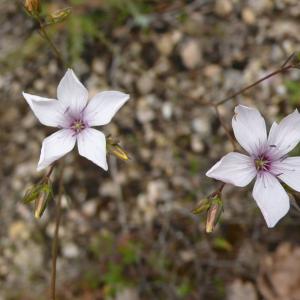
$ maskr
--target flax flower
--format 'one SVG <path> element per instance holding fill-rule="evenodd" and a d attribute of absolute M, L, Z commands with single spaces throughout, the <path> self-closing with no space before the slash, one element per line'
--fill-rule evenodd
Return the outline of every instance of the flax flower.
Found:
<path fill-rule="evenodd" d="M 106 91 L 96 94 L 92 99 L 88 101 L 88 92 L 70 68 L 60 82 L 57 89 L 57 100 L 37 96 L 25 93 L 23 95 L 35 115 L 43 125 L 60 128 L 59 130 L 48 137 L 44 139 L 39 160 L 37 169 L 42 170 L 72 150 L 77 142 L 79 154 L 87 158 L 97 165 L 105 170 L 108 169 L 106 157 L 106 139 L 104 133 L 91 127 L 94 126 L 100 126 L 108 124 L 116 113 L 129 98 L 129 95 L 116 91 Z"/>
<path fill-rule="evenodd" d="M 271 128 L 268 137 L 264 120 L 259 112 L 255 109 L 240 105 L 235 108 L 235 114 L 232 120 L 232 126 L 236 139 L 248 155 L 235 152 L 228 153 L 209 170 L 206 174 L 207 176 L 239 187 L 247 186 L 256 176 L 253 192 L 252 194 L 264 217 L 268 227 L 274 227 L 279 220 L 288 212 L 290 206 L 288 194 L 282 186 L 280 181 L 285 183 L 294 190 L 300 192 L 300 157 L 287 157 L 287 153 L 291 151 L 300 141 L 300 115 L 297 110 L 283 119 L 279 124 L 274 122 Z"/>

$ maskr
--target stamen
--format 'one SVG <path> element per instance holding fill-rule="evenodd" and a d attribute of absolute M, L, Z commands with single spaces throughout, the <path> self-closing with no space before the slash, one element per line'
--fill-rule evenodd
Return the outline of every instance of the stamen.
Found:
<path fill-rule="evenodd" d="M 86 127 L 84 122 L 81 120 L 75 120 L 71 125 L 70 129 L 71 128 L 73 130 L 75 134 L 77 134 L 82 131 Z"/>
<path fill-rule="evenodd" d="M 254 160 L 256 169 L 258 170 L 256 171 L 270 171 L 271 167 L 271 161 L 264 155 L 260 155 L 259 157 Z"/>

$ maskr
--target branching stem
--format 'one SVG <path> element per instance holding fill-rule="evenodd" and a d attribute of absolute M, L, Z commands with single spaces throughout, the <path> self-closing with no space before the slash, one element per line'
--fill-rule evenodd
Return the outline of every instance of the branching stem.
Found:
<path fill-rule="evenodd" d="M 267 75 L 263 77 L 251 84 L 245 87 L 231 95 L 217 102 L 215 105 L 219 106 L 230 100 L 235 97 L 243 93 L 259 84 L 268 79 L 278 74 L 279 74 L 283 73 L 293 68 L 295 68 L 299 67 L 299 65 L 291 64 L 285 65 L 287 64 L 283 64 L 280 68 Z"/>

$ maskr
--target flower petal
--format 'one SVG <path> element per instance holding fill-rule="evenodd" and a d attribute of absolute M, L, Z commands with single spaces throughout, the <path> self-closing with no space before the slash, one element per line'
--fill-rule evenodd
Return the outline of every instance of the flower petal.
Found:
<path fill-rule="evenodd" d="M 268 143 L 272 148 L 272 152 L 276 158 L 281 157 L 289 152 L 299 143 L 300 139 L 300 113 L 296 110 L 286 117 L 278 124 L 274 122 L 271 128 L 268 139 Z"/>
<path fill-rule="evenodd" d="M 244 106 L 238 105 L 235 109 L 235 115 L 232 120 L 232 125 L 235 136 L 240 145 L 251 155 L 256 155 L 263 151 L 265 147 L 267 139 L 266 127 L 265 122 L 258 110 Z"/>
<path fill-rule="evenodd" d="M 215 164 L 206 174 L 206 176 L 231 184 L 236 186 L 243 187 L 250 183 L 255 176 L 256 175 L 256 171 L 253 159 L 245 155 L 239 153 L 231 152 L 223 157 L 220 161 Z"/>
<path fill-rule="evenodd" d="M 60 82 L 57 89 L 57 96 L 59 101 L 72 113 L 77 114 L 81 112 L 85 107 L 87 103 L 88 96 L 88 92 L 86 88 L 82 84 L 71 69 L 68 70 Z"/>
<path fill-rule="evenodd" d="M 292 188 L 297 191 L 300 192 L 300 157 L 288 157 L 290 158 L 286 158 L 283 160 L 279 160 L 276 162 L 272 163 L 272 174 L 276 173 L 277 177 L 280 179 Z"/>
<path fill-rule="evenodd" d="M 286 215 L 290 207 L 288 195 L 275 176 L 269 173 L 260 173 L 257 177 L 252 194 L 264 217 L 268 227 L 274 227 L 281 218 Z"/>
<path fill-rule="evenodd" d="M 112 118 L 116 113 L 123 105 L 129 98 L 129 95 L 121 92 L 115 91 L 105 91 L 100 93 L 99 93 L 92 98 L 89 102 L 84 112 L 85 119 L 90 126 L 99 126 L 104 125 L 110 122 Z"/>
<path fill-rule="evenodd" d="M 64 121 L 63 112 L 64 114 L 64 109 L 57 100 L 53 99 L 45 98 L 33 95 L 23 92 L 23 95 L 33 112 L 38 119 L 41 123 L 47 126 L 56 127 L 63 126 Z"/>
<path fill-rule="evenodd" d="M 78 142 L 78 150 L 80 155 L 85 157 L 90 160 L 97 165 L 107 171 L 108 167 L 106 157 L 106 142 L 105 135 L 101 132 L 95 129 L 91 128 L 87 128 L 80 133 L 77 138 Z"/>
<path fill-rule="evenodd" d="M 74 148 L 76 142 L 76 138 L 74 135 L 72 130 L 67 129 L 63 129 L 54 133 L 48 137 L 44 139 L 41 151 L 40 159 L 38 165 L 37 170 L 39 171 L 45 168 L 69 152 Z"/>

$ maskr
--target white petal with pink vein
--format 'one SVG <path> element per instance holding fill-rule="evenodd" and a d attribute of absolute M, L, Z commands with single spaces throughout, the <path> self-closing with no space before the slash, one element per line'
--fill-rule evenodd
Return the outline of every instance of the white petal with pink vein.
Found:
<path fill-rule="evenodd" d="M 91 128 L 91 126 L 107 125 L 116 113 L 129 99 L 129 95 L 116 91 L 106 91 L 98 94 L 88 101 L 88 91 L 78 79 L 74 73 L 70 68 L 60 82 L 57 89 L 57 96 L 58 100 L 54 99 L 45 98 L 25 93 L 22 94 L 38 120 L 45 125 L 61 129 L 48 137 L 43 142 L 40 158 L 38 165 L 38 170 L 42 170 L 72 150 L 78 141 L 78 146 L 79 154 L 85 157 L 103 169 L 108 170 L 106 155 L 106 142 L 105 135 L 98 130 Z"/>

